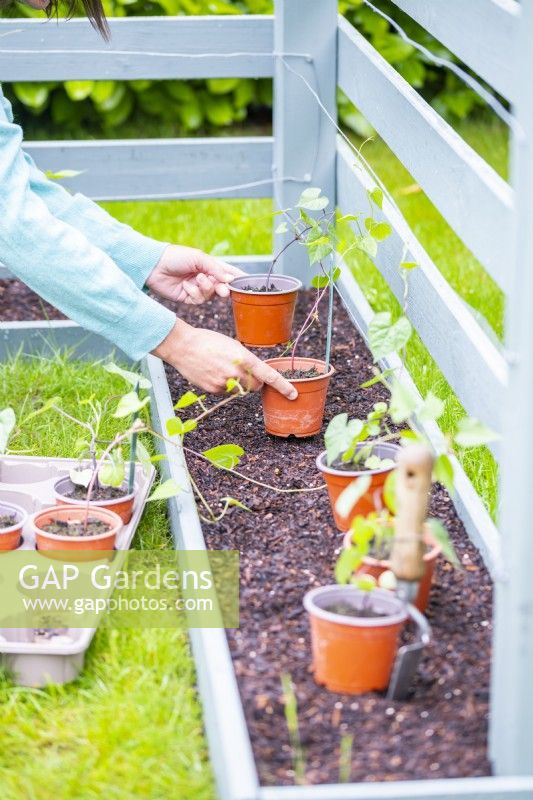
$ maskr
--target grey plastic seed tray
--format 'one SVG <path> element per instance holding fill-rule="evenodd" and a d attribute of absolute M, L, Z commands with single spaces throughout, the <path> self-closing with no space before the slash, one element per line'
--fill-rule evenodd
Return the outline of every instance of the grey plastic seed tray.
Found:
<path fill-rule="evenodd" d="M 0 628 L 0 662 L 12 672 L 17 683 L 24 686 L 41 687 L 53 682 L 61 684 L 74 680 L 82 669 L 86 651 L 95 633 L 96 628 L 75 628 L 52 631 L 39 631 L 32 629 L 14 629 Z M 73 459 L 19 456 L 5 456 L 0 461 L 0 501 L 11 502 L 21 507 L 30 515 L 42 509 L 56 505 L 54 494 L 54 484 L 58 478 L 65 476 L 78 462 Z M 136 497 L 132 520 L 119 532 L 115 546 L 119 550 L 129 549 L 155 476 L 155 468 L 151 468 L 149 475 L 145 475 L 140 465 L 136 465 L 135 476 Z M 35 545 L 33 534 L 26 524 L 20 549 L 33 549 Z"/>

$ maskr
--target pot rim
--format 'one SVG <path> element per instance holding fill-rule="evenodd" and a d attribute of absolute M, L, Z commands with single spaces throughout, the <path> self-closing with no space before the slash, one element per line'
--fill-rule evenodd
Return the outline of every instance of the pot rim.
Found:
<path fill-rule="evenodd" d="M 292 384 L 310 383 L 332 377 L 336 370 L 330 363 L 329 371 L 321 374 L 315 377 L 305 378 L 300 378 L 286 379 Z M 316 366 L 317 364 L 325 366 L 325 360 L 313 358 L 296 356 L 295 360 Z M 290 356 L 277 356 L 265 360 L 264 363 L 268 364 L 278 371 L 272 362 L 277 361 L 290 362 L 293 358 Z"/>
<path fill-rule="evenodd" d="M 120 497 L 107 500 L 90 500 L 89 503 L 90 507 L 101 507 L 107 509 L 108 506 L 117 505 L 135 498 L 136 490 L 136 485 L 133 492 L 124 495 Z M 87 500 L 82 499 L 70 498 L 55 489 L 60 481 L 68 480 L 73 485 L 74 485 L 69 476 L 67 475 L 57 479 L 54 484 L 54 492 L 57 498 L 65 498 L 65 502 L 61 505 L 87 505 Z M 121 485 L 121 487 L 125 485 L 127 486 L 127 479 Z M 74 537 L 69 537 L 67 538 L 71 539 Z"/>
<path fill-rule="evenodd" d="M 405 621 L 409 615 L 409 611 L 406 605 L 395 595 L 384 589 L 374 589 L 369 596 L 383 601 L 397 610 L 385 616 L 373 618 L 353 617 L 326 611 L 316 604 L 315 599 L 321 595 L 340 591 L 361 597 L 368 593 L 349 585 L 330 584 L 325 586 L 318 587 L 307 592 L 303 601 L 305 610 L 311 615 L 328 622 L 351 627 L 366 628 L 384 627 L 399 624 Z"/>
<path fill-rule="evenodd" d="M 272 279 L 279 277 L 292 281 L 294 285 L 286 289 L 284 289 L 274 292 L 256 291 L 245 291 L 236 286 L 234 286 L 235 282 L 245 279 L 264 278 L 268 278 L 268 273 L 256 273 L 251 275 L 244 275 L 236 277 L 228 286 L 231 292 L 243 295 L 270 296 L 278 296 L 295 292 L 300 290 L 304 284 L 298 279 L 289 275 L 281 275 L 278 273 L 272 273 L 270 277 Z"/>
<path fill-rule="evenodd" d="M 73 509 L 73 505 L 61 505 L 39 510 L 33 514 L 30 519 L 33 526 L 40 536 L 47 537 L 55 541 L 74 542 L 90 542 L 99 541 L 117 535 L 123 525 L 122 519 L 114 512 L 104 508 L 98 507 L 93 508 L 92 512 L 97 511 L 106 516 L 112 527 L 106 532 L 99 534 L 95 534 L 88 536 L 64 536 L 48 532 L 41 529 L 36 521 L 39 516 L 59 511 L 67 511 L 72 514 Z"/>
<path fill-rule="evenodd" d="M 370 470 L 340 470 L 326 464 L 325 459 L 328 451 L 324 450 L 316 457 L 316 464 L 319 470 L 323 473 L 340 476 L 351 477 L 356 478 L 365 475 L 376 475 L 390 472 L 397 467 L 388 467 Z M 394 449 L 399 453 L 401 446 L 392 442 L 378 443 Z M 361 445 L 370 444 L 372 440 L 366 440 L 360 443 Z"/>
<path fill-rule="evenodd" d="M 423 542 L 432 548 L 426 552 L 423 557 L 423 562 L 429 562 L 438 557 L 442 553 L 442 548 L 432 534 L 429 526 L 424 524 Z M 385 569 L 391 569 L 390 559 L 379 559 L 369 555 L 363 557 L 363 562 L 369 566 L 385 567 Z M 349 549 L 351 546 L 351 531 L 347 530 L 343 537 L 343 549 Z"/>
<path fill-rule="evenodd" d="M 24 526 L 28 516 L 27 512 L 20 506 L 16 504 L 7 502 L 0 500 L 0 512 L 3 508 L 8 509 L 8 513 L 13 512 L 13 511 L 18 515 L 19 519 L 15 524 L 5 528 L 0 528 L 0 536 L 13 533 Z"/>

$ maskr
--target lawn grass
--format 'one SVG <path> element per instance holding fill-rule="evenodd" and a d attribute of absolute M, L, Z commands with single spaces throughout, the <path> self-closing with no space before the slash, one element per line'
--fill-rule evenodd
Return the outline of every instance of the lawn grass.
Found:
<path fill-rule="evenodd" d="M 69 685 L 39 689 L 15 688 L 8 675 L 0 675 L 0 781 L 2 800 L 101 800 L 130 800 L 136 798 L 163 800 L 174 797 L 186 800 L 212 800 L 214 792 L 203 733 L 201 711 L 195 689 L 195 672 L 185 631 L 168 629 L 120 630 L 100 629 L 93 640 L 81 678 Z M 11 405 L 18 410 L 20 418 L 52 397 L 59 395 L 63 409 L 83 419 L 84 409 L 78 401 L 92 395 L 100 399 L 124 393 L 122 379 L 104 372 L 99 365 L 65 359 L 17 359 L 0 365 L 0 408 Z M 12 451 L 68 457 L 81 429 L 53 412 L 35 418 L 11 440 Z M 147 508 L 133 544 L 138 549 L 169 548 L 171 540 L 164 503 L 151 503 Z M 104 438 L 112 437 L 115 421 L 109 420 L 101 431 Z"/>
<path fill-rule="evenodd" d="M 502 292 L 448 225 L 408 172 L 377 136 L 364 145 L 364 155 L 389 189 L 416 235 L 446 279 L 471 308 L 491 336 L 502 337 L 504 305 Z M 196 246 L 209 251 L 222 242 L 221 252 L 232 254 L 262 254 L 271 252 L 270 200 L 226 201 L 174 201 L 139 203 L 125 202 L 104 204 L 108 211 L 152 237 Z M 446 401 L 446 409 L 441 421 L 444 430 L 453 430 L 458 419 L 464 411 L 439 369 L 416 335 L 408 348 L 408 365 L 415 382 L 423 394 L 431 389 Z M 507 175 L 508 140 L 504 126 L 490 119 L 459 123 L 458 132 L 502 177 Z M 461 458 L 468 474 L 491 514 L 496 516 L 497 496 L 497 465 L 487 449 L 468 450 Z M 390 309 L 397 314 L 398 304 L 378 271 L 368 260 L 353 253 L 348 260 L 370 304 L 376 311 Z M 350 238 L 346 228 L 343 235 Z"/>

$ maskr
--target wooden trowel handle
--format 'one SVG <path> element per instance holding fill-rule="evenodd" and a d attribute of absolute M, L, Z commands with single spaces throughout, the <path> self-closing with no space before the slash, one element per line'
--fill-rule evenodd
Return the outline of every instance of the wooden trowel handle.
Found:
<path fill-rule="evenodd" d="M 424 573 L 424 553 L 423 532 L 428 506 L 434 457 L 428 447 L 413 444 L 401 451 L 397 461 L 397 512 L 391 556 L 391 567 L 398 581 L 419 581 Z"/>

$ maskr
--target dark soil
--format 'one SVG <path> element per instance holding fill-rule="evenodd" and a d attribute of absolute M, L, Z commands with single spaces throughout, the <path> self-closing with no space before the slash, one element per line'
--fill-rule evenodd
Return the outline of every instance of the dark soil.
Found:
<path fill-rule="evenodd" d="M 11 280 L 2 280 L 0 284 L 0 322 L 27 320 L 58 319 L 65 319 L 64 315 L 52 306 L 44 301 L 19 281 Z"/>
<path fill-rule="evenodd" d="M 279 293 L 284 291 L 273 284 L 269 286 L 265 285 L 260 287 L 252 286 L 248 285 L 248 286 L 239 287 L 240 292 L 241 291 L 253 293 L 267 293 L 265 292 L 274 293 Z"/>
<path fill-rule="evenodd" d="M 61 520 L 57 520 L 47 525 L 42 526 L 42 530 L 47 533 L 61 536 L 86 537 L 103 534 L 109 531 L 111 527 L 110 524 L 98 519 L 89 517 L 86 524 L 84 520 L 77 522 L 68 522 Z"/>
<path fill-rule="evenodd" d="M 324 374 L 318 371 L 314 366 L 306 370 L 290 370 L 280 371 L 283 376 L 288 380 L 293 380 L 315 378 L 320 377 Z"/>
<path fill-rule="evenodd" d="M 120 487 L 104 486 L 98 486 L 93 489 L 91 496 L 91 502 L 118 499 L 127 495 L 128 491 Z M 71 489 L 65 492 L 63 496 L 78 500 L 86 500 L 87 496 L 87 488 L 80 485 L 73 484 Z"/>
<path fill-rule="evenodd" d="M 189 465 L 203 493 L 218 509 L 220 497 L 230 495 L 248 504 L 254 514 L 235 508 L 217 524 L 203 526 L 209 548 L 239 549 L 241 556 L 241 628 L 227 633 L 260 778 L 263 784 L 291 784 L 294 780 L 294 767 L 282 702 L 281 673 L 291 674 L 298 700 L 301 737 L 306 756 L 306 780 L 313 784 L 339 781 L 339 747 L 343 735 L 354 734 L 351 780 L 377 781 L 488 775 L 491 769 L 487 758 L 491 629 L 491 580 L 476 549 L 471 545 L 445 491 L 439 487 L 432 493 L 431 514 L 445 521 L 464 569 L 458 572 L 440 558 L 428 611 L 435 639 L 421 661 L 410 701 L 390 702 L 378 693 L 354 696 L 329 693 L 315 684 L 310 669 L 311 657 L 308 620 L 301 603 L 307 589 L 334 582 L 333 566 L 343 538 L 334 526 L 326 491 L 282 495 L 250 484 L 190 457 Z M 197 450 L 232 441 L 247 450 L 239 470 L 278 487 L 308 487 L 322 485 L 314 460 L 323 446 L 322 436 L 304 440 L 274 438 L 263 433 L 260 395 L 255 395 L 229 404 L 187 436 L 187 444 Z M 376 402 L 388 399 L 381 384 L 362 391 L 358 386 L 371 377 L 371 356 L 340 305 L 336 306 L 332 361 L 337 371 L 331 381 L 324 425 L 339 412 L 363 418 Z M 233 334 L 230 305 L 218 300 L 204 307 L 180 307 L 180 315 L 192 324 Z M 321 327 L 314 327 L 303 339 L 299 355 L 323 358 L 325 333 L 323 308 Z M 172 370 L 167 371 L 174 401 L 190 387 Z M 312 296 L 301 292 L 294 328 L 301 324 Z M 280 352 L 263 350 L 257 351 L 262 359 Z"/>
<path fill-rule="evenodd" d="M 0 515 L 0 530 L 3 529 L 8 528 L 16 524 L 17 519 L 15 515 Z"/>
<path fill-rule="evenodd" d="M 333 582 L 333 563 L 342 545 L 342 536 L 334 527 L 326 491 L 281 495 L 252 485 L 199 461 L 190 460 L 191 469 L 203 492 L 214 505 L 224 494 L 239 498 L 253 509 L 253 514 L 235 508 L 218 524 L 204 527 L 208 547 L 236 549 L 241 552 L 241 628 L 227 632 L 258 769 L 263 784 L 292 784 L 294 769 L 282 702 L 281 672 L 290 673 L 296 689 L 301 733 L 306 759 L 306 778 L 309 783 L 336 782 L 339 778 L 339 746 L 343 735 L 354 734 L 351 781 L 371 781 L 490 775 L 487 752 L 491 638 L 491 582 L 477 551 L 470 543 L 445 491 L 439 487 L 432 492 L 431 513 L 446 523 L 464 569 L 457 571 L 441 558 L 438 563 L 427 615 L 433 630 L 433 642 L 421 661 L 410 701 L 390 702 L 378 693 L 354 696 L 329 693 L 315 684 L 310 669 L 309 624 L 301 603 L 306 590 Z M 310 487 L 323 483 L 315 465 L 316 454 L 323 448 L 322 436 L 307 440 L 279 439 L 262 434 L 261 398 L 257 395 L 230 403 L 187 436 L 188 445 L 200 450 L 232 440 L 247 449 L 241 471 L 280 487 Z M 388 399 L 380 384 L 361 391 L 358 385 L 371 377 L 369 353 L 342 309 L 336 305 L 333 363 L 337 371 L 330 384 L 325 423 L 341 411 L 363 418 L 376 402 Z M 218 299 L 205 306 L 180 306 L 179 313 L 189 323 L 233 334 L 230 304 Z M 7 295 L 22 302 L 13 309 L 0 293 L 0 320 L 43 317 L 23 314 L 20 309 L 39 309 L 31 291 L 10 287 Z M 302 340 L 300 355 L 324 357 L 324 308 L 321 328 L 313 328 Z M 169 380 L 175 401 L 189 387 L 170 369 Z M 311 296 L 301 292 L 294 327 L 300 326 Z M 261 350 L 257 352 L 262 359 L 280 352 Z"/>

